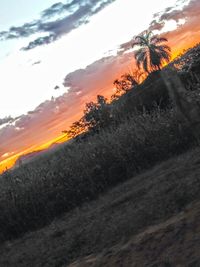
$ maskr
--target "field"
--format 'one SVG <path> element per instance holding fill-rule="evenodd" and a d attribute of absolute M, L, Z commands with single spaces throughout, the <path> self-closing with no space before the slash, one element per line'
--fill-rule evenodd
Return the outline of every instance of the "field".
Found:
<path fill-rule="evenodd" d="M 35 266 L 40 267 L 63 267 L 74 261 L 89 255 L 94 265 L 76 263 L 74 266 L 177 266 L 199 266 L 200 262 L 199 254 L 200 244 L 199 228 L 200 202 L 199 192 L 200 188 L 200 152 L 199 148 L 169 160 L 140 175 L 136 176 L 104 194 L 96 200 L 75 209 L 54 220 L 50 225 L 36 231 L 27 233 L 21 238 L 12 241 L 8 241 L 1 245 L 0 266 L 15 267 Z M 132 265 L 133 256 L 137 259 L 136 265 Z M 84 258 L 82 262 L 88 262 Z M 123 264 L 129 260 L 129 264 Z"/>

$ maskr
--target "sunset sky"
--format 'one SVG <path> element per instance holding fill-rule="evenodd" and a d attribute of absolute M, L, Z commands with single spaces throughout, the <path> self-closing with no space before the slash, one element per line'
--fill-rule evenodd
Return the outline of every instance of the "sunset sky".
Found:
<path fill-rule="evenodd" d="M 0 4 L 0 81 L 1 85 L 0 94 L 0 120 L 11 115 L 14 119 L 8 123 L 0 124 L 0 171 L 8 167 L 19 156 L 38 149 L 43 148 L 60 138 L 62 130 L 66 129 L 70 124 L 81 116 L 85 103 L 95 98 L 97 94 L 102 94 L 108 97 L 113 93 L 113 80 L 134 67 L 133 52 L 131 48 L 131 42 L 136 35 L 147 29 L 151 29 L 156 33 L 165 35 L 168 39 L 174 56 L 200 41 L 200 27 L 199 23 L 200 11 L 200 0 L 154 0 L 150 1 L 142 0 L 71 0 L 59 2 L 52 0 L 39 1 L 31 0 L 7 0 Z M 60 86 L 56 91 L 55 86 Z"/>

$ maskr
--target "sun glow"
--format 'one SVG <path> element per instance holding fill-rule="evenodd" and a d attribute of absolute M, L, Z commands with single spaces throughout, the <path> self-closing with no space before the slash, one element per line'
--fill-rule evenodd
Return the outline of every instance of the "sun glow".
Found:
<path fill-rule="evenodd" d="M 37 147 L 38 146 L 31 147 L 23 151 L 12 156 L 9 155 L 9 153 L 5 153 L 2 157 L 6 157 L 7 156 L 8 158 L 0 162 L 0 174 L 1 174 L 11 168 L 14 167 L 18 159 L 23 156 L 32 153 L 42 151 L 48 149 L 51 145 L 55 144 L 59 144 L 65 142 L 69 139 L 66 134 L 63 134 L 58 137 L 52 140 Z"/>

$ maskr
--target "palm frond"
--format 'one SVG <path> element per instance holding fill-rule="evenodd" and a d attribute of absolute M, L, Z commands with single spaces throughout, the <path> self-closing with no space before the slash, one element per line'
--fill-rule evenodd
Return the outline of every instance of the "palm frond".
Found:
<path fill-rule="evenodd" d="M 143 61 L 143 69 L 147 72 L 149 72 L 148 65 L 148 60 L 147 56 L 146 56 Z"/>
<path fill-rule="evenodd" d="M 166 51 L 161 51 L 160 54 L 162 56 L 162 60 L 163 58 L 166 62 L 170 62 L 171 56 L 170 54 L 166 53 Z"/>
<path fill-rule="evenodd" d="M 153 33 L 152 31 L 147 31 L 146 34 L 145 39 L 149 41 L 147 42 L 150 42 L 152 38 L 151 35 L 152 37 Z"/>
<path fill-rule="evenodd" d="M 156 46 L 159 50 L 160 48 L 168 51 L 171 52 L 171 48 L 169 46 L 165 45 L 160 45 Z"/>
<path fill-rule="evenodd" d="M 155 36 L 154 35 L 151 39 L 151 43 L 158 44 L 163 43 L 168 41 L 167 38 Z"/>
<path fill-rule="evenodd" d="M 169 48 L 168 50 L 166 47 L 160 46 L 156 48 L 157 53 L 159 53 L 159 52 L 167 54 L 170 58 L 171 56 L 171 49 Z"/>
<path fill-rule="evenodd" d="M 162 60 L 161 53 L 159 53 L 155 50 L 150 50 L 150 65 L 152 69 L 156 69 L 161 67 L 162 63 Z"/>
<path fill-rule="evenodd" d="M 137 42 L 136 40 L 132 43 L 132 47 L 139 46 L 141 46 L 141 41 L 138 40 Z"/>
<path fill-rule="evenodd" d="M 136 58 L 141 54 L 145 53 L 144 48 L 141 48 L 135 52 L 135 58 Z"/>
<path fill-rule="evenodd" d="M 145 45 L 147 41 L 145 37 L 146 36 L 141 36 L 143 35 L 139 36 L 136 36 L 135 41 L 140 43 L 140 45 Z"/>
<path fill-rule="evenodd" d="M 143 65 L 143 63 L 146 57 L 146 54 L 144 50 L 143 52 L 137 55 L 136 60 L 138 68 L 142 67 L 140 66 Z"/>

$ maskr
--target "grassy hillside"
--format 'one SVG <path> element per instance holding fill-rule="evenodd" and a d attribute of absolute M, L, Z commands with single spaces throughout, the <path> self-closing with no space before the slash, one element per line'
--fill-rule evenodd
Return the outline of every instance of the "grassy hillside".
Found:
<path fill-rule="evenodd" d="M 42 229 L 34 232 L 30 232 L 18 239 L 6 242 L 0 246 L 0 266 L 13 267 L 64 267 L 82 257 L 84 262 L 88 262 L 83 258 L 89 255 L 89 259 L 93 260 L 93 266 L 121 266 L 125 267 L 134 266 L 131 260 L 135 256 L 134 260 L 137 266 L 152 266 L 167 267 L 184 266 L 197 267 L 200 263 L 199 255 L 200 243 L 199 229 L 200 185 L 200 149 L 198 148 L 180 156 L 174 157 L 144 173 L 136 176 L 104 194 L 98 199 L 85 204 L 72 210 Z M 84 267 L 91 265 L 78 263 L 74 266 Z M 122 264 L 127 262 L 130 260 L 129 264 Z"/>
<path fill-rule="evenodd" d="M 194 146 L 195 142 L 187 128 L 179 131 L 176 114 L 172 112 L 167 111 L 165 112 L 157 112 L 150 115 L 146 114 L 135 116 L 126 121 L 113 131 L 111 129 L 100 133 L 100 134 L 89 137 L 86 142 L 73 144 L 68 146 L 64 146 L 61 150 L 52 155 L 39 158 L 33 162 L 3 175 L 0 180 L 1 188 L 0 204 L 1 208 L 0 226 L 2 231 L 0 235 L 1 239 L 10 238 L 31 229 L 39 227 L 49 222 L 56 216 L 75 207 L 80 205 L 84 202 L 96 198 L 99 194 L 113 186 L 130 178 L 143 170 L 151 167 L 155 164 L 170 157 L 186 150 L 190 147 Z"/>
<path fill-rule="evenodd" d="M 37 229 L 49 223 L 56 217 L 81 205 L 85 202 L 98 198 L 99 195 L 120 183 L 125 181 L 161 162 L 196 146 L 197 142 L 188 123 L 180 123 L 180 117 L 170 100 L 165 83 L 161 80 L 160 72 L 152 73 L 142 84 L 131 90 L 110 105 L 112 115 L 110 123 L 97 132 L 93 131 L 84 140 L 63 146 L 57 151 L 48 155 L 40 156 L 35 160 L 11 171 L 7 172 L 0 177 L 0 208 L 1 212 L 0 221 L 1 232 L 0 237 L 1 241 L 14 238 L 30 230 Z M 183 73 L 183 68 L 192 63 L 191 53 L 200 53 L 199 45 L 190 51 L 190 60 L 184 60 L 185 55 L 179 59 L 177 75 L 183 78 L 187 77 L 187 82 L 194 86 L 187 91 L 191 95 L 195 94 L 195 102 L 199 96 L 199 89 L 197 79 L 193 80 L 193 72 L 198 77 L 198 69 L 192 72 L 188 68 L 187 75 Z M 186 63 L 180 64 L 180 59 Z"/>

